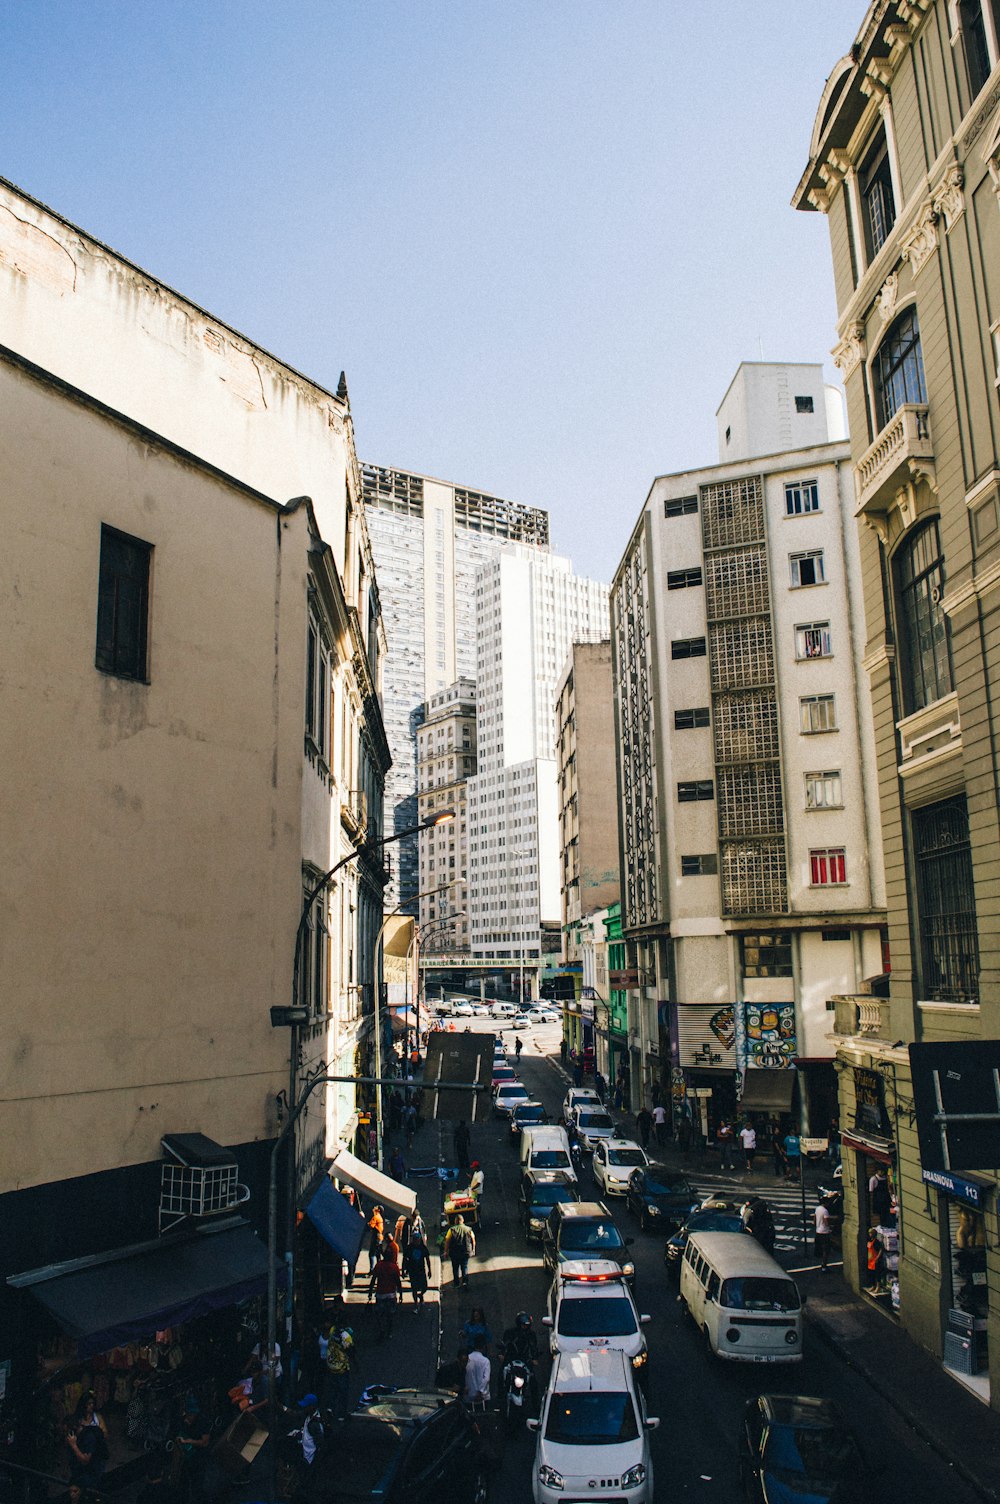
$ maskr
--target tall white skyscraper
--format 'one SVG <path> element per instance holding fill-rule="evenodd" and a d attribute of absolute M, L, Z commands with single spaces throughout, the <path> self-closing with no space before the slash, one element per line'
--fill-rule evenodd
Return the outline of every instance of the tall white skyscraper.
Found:
<path fill-rule="evenodd" d="M 536 959 L 543 953 L 543 926 L 552 926 L 552 949 L 559 948 L 560 896 L 555 704 L 557 687 L 572 642 L 604 640 L 609 634 L 608 587 L 574 575 L 570 560 L 534 549 L 513 546 L 505 548 L 480 568 L 476 578 L 477 774 L 468 783 L 469 869 L 467 901 L 472 952 L 476 956 Z"/>
<path fill-rule="evenodd" d="M 385 786 L 385 827 L 388 834 L 418 824 L 417 732 L 423 721 L 425 702 L 458 680 L 475 678 L 475 581 L 477 568 L 511 542 L 548 549 L 548 513 L 414 473 L 363 465 L 363 491 L 388 647 L 383 672 L 383 716 L 393 761 Z M 399 853 L 384 904 L 389 911 L 418 893 L 418 842 L 414 836 L 388 849 Z"/>

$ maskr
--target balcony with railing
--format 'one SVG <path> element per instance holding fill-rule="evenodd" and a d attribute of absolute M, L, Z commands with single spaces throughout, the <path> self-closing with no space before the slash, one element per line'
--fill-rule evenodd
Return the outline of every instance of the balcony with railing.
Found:
<path fill-rule="evenodd" d="M 875 1040 L 886 1040 L 890 1038 L 890 1003 L 888 999 L 864 995 L 854 994 L 833 996 L 835 1015 L 834 1033 L 838 1036 L 869 1038 Z"/>
<path fill-rule="evenodd" d="M 902 404 L 855 466 L 857 501 L 856 515 L 887 512 L 900 489 L 933 471 L 934 454 L 929 421 L 929 407 L 925 404 Z"/>
<path fill-rule="evenodd" d="M 353 839 L 363 841 L 367 833 L 368 821 L 367 796 L 364 790 L 350 790 L 341 803 L 341 819 L 342 825 Z"/>

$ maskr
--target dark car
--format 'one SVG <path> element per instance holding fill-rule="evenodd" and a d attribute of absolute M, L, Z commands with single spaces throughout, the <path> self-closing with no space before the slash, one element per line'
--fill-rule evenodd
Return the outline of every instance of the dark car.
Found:
<path fill-rule="evenodd" d="M 513 1147 L 518 1147 L 520 1142 L 520 1133 L 522 1128 L 542 1125 L 549 1123 L 549 1116 L 542 1103 L 531 1101 L 520 1103 L 513 1111 L 510 1118 L 510 1139 Z"/>
<path fill-rule="evenodd" d="M 546 1222 L 554 1206 L 579 1201 L 579 1191 L 577 1185 L 556 1171 L 529 1171 L 523 1176 L 519 1197 L 519 1213 L 527 1242 L 542 1241 Z"/>
<path fill-rule="evenodd" d="M 874 1475 L 836 1405 L 831 1400 L 799 1396 L 762 1395 L 747 1403 L 739 1436 L 739 1475 L 744 1498 L 754 1504 L 841 1504 L 862 1504 L 875 1499 Z"/>
<path fill-rule="evenodd" d="M 627 1249 L 634 1240 L 622 1237 L 608 1208 L 601 1202 L 562 1203 L 554 1207 L 548 1217 L 543 1234 L 543 1258 L 546 1268 L 554 1274 L 559 1265 L 570 1260 L 609 1260 L 617 1264 L 633 1287 L 635 1283 L 635 1265 Z"/>
<path fill-rule="evenodd" d="M 488 1455 L 475 1420 L 448 1390 L 400 1390 L 353 1414 L 324 1441 L 309 1470 L 304 1492 L 307 1504 L 360 1504 L 368 1499 L 383 1504 L 438 1504 L 445 1497 L 460 1504 L 484 1504 L 488 1494 Z"/>
<path fill-rule="evenodd" d="M 681 1261 L 691 1232 L 701 1231 L 749 1233 L 742 1219 L 742 1202 L 720 1199 L 710 1199 L 697 1209 L 691 1212 L 687 1219 L 666 1242 L 664 1253 L 664 1263 L 669 1274 L 679 1281 Z"/>
<path fill-rule="evenodd" d="M 637 1168 L 629 1178 L 626 1196 L 627 1208 L 639 1218 L 642 1231 L 661 1231 L 668 1234 L 680 1227 L 699 1203 L 699 1194 L 684 1174 L 657 1164 L 651 1164 L 643 1168 Z"/>

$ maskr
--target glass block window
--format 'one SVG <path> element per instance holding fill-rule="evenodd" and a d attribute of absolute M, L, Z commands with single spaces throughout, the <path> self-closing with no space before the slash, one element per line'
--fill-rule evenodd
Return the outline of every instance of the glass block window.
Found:
<path fill-rule="evenodd" d="M 714 785 L 712 780 L 695 780 L 691 781 L 682 781 L 677 783 L 677 796 L 678 802 L 694 802 L 709 801 L 714 798 Z"/>
<path fill-rule="evenodd" d="M 810 872 L 810 885 L 819 886 L 842 885 L 846 883 L 846 853 L 844 848 L 822 848 L 809 850 Z"/>
<path fill-rule="evenodd" d="M 764 617 L 713 625 L 711 632 L 711 673 L 713 690 L 723 690 L 738 687 L 772 683 L 774 678 L 772 640 L 769 618 Z"/>
<path fill-rule="evenodd" d="M 695 855 L 682 855 L 680 859 L 682 876 L 705 875 L 715 875 L 718 870 L 718 859 L 715 853 Z"/>
<path fill-rule="evenodd" d="M 751 476 L 701 488 L 702 527 L 704 544 L 707 549 L 738 546 L 765 540 L 765 530 L 762 486 L 759 477 Z"/>
<path fill-rule="evenodd" d="M 698 498 L 693 496 L 684 498 L 669 499 L 664 502 L 664 512 L 666 519 L 685 515 L 696 514 L 698 510 Z"/>
<path fill-rule="evenodd" d="M 814 550 L 789 555 L 791 588 L 801 588 L 823 583 L 825 579 L 824 554 L 823 550 Z"/>
<path fill-rule="evenodd" d="M 921 984 L 925 999 L 975 1003 L 979 994 L 979 963 L 977 921 L 966 798 L 957 796 L 912 813 L 912 827 L 917 869 L 917 894 L 921 955 Z"/>
<path fill-rule="evenodd" d="M 698 586 L 702 585 L 702 571 L 700 567 L 695 567 L 667 572 L 667 590 L 676 590 Z"/>
<path fill-rule="evenodd" d="M 780 766 L 775 763 L 762 765 L 724 766 L 718 770 L 717 791 L 719 831 L 722 837 L 776 834 L 783 829 L 783 805 Z"/>
<path fill-rule="evenodd" d="M 708 706 L 675 710 L 674 715 L 674 726 L 676 730 L 703 728 L 710 726 L 710 714 Z"/>
<path fill-rule="evenodd" d="M 791 935 L 779 933 L 744 934 L 741 938 L 742 969 L 744 977 L 754 978 L 791 977 L 793 973 Z"/>
<path fill-rule="evenodd" d="M 671 642 L 671 659 L 682 659 L 706 656 L 706 640 L 703 636 L 697 638 L 675 639 Z"/>
<path fill-rule="evenodd" d="M 811 659 L 831 656 L 832 650 L 829 622 L 824 621 L 797 625 L 795 629 L 795 650 L 797 659 Z"/>
<path fill-rule="evenodd" d="M 841 774 L 839 770 L 809 772 L 805 773 L 805 805 L 806 809 L 838 808 L 843 806 Z"/>
<path fill-rule="evenodd" d="M 831 694 L 800 697 L 800 728 L 803 733 L 816 733 L 829 731 L 837 729 L 835 696 Z"/>
<path fill-rule="evenodd" d="M 783 837 L 770 840 L 726 842 L 722 849 L 722 891 L 724 912 L 728 914 L 783 912 L 787 906 L 787 886 Z"/>
<path fill-rule="evenodd" d="M 763 689 L 739 694 L 720 694 L 714 701 L 716 760 L 720 762 L 737 762 L 758 759 L 776 759 L 778 755 L 778 733 L 776 700 L 772 690 Z"/>
<path fill-rule="evenodd" d="M 806 480 L 801 482 L 786 483 L 784 488 L 785 496 L 785 510 L 787 516 L 796 516 L 819 512 L 820 506 L 817 480 Z"/>
<path fill-rule="evenodd" d="M 767 614 L 769 610 L 769 593 L 767 556 L 763 546 L 756 545 L 740 550 L 708 555 L 706 559 L 706 608 L 710 619 Z"/>

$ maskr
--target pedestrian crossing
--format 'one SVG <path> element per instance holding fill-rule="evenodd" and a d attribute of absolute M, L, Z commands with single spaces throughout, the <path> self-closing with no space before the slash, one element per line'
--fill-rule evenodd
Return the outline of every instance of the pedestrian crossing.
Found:
<path fill-rule="evenodd" d="M 775 1252 L 798 1255 L 803 1252 L 802 1192 L 799 1183 L 773 1178 L 760 1164 L 752 1175 L 736 1172 L 707 1172 L 692 1168 L 691 1179 L 704 1196 L 715 1194 L 727 1199 L 744 1200 L 754 1195 L 762 1197 L 770 1207 L 776 1230 Z M 817 1197 L 806 1173 L 806 1247 L 811 1244 L 814 1226 L 813 1215 Z"/>

